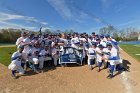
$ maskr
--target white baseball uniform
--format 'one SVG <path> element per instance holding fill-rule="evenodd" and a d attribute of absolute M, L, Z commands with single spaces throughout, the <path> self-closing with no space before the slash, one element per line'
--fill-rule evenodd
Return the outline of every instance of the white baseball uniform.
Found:
<path fill-rule="evenodd" d="M 11 58 L 12 60 L 11 64 L 7 67 L 11 70 L 15 70 L 19 72 L 20 74 L 24 74 L 24 71 L 22 67 L 21 66 L 22 52 L 21 54 L 19 51 L 15 52 L 14 52 Z"/>
<path fill-rule="evenodd" d="M 91 59 L 95 59 L 96 55 L 95 50 L 95 48 L 89 48 L 88 51 L 88 65 L 90 65 L 90 61 Z"/>
<path fill-rule="evenodd" d="M 110 58 L 108 60 L 110 63 L 110 65 L 117 65 L 115 64 L 119 61 L 117 55 L 117 49 L 113 48 L 110 50 L 107 49 L 106 52 L 110 52 Z"/>
<path fill-rule="evenodd" d="M 44 64 L 44 61 L 52 60 L 52 58 L 45 55 L 49 54 L 49 51 L 44 49 L 43 50 L 42 49 L 40 53 L 39 56 L 40 54 L 39 60 L 40 60 L 39 64 L 39 68 L 42 69 Z"/>
<path fill-rule="evenodd" d="M 103 52 L 104 51 L 99 49 L 101 48 L 99 48 L 97 46 L 96 51 L 97 62 L 102 62 L 103 54 L 99 54 Z"/>
<path fill-rule="evenodd" d="M 59 58 L 59 54 L 56 53 L 60 50 L 59 49 L 53 48 L 52 51 L 52 57 L 54 60 L 54 65 L 57 66 L 57 61 Z"/>

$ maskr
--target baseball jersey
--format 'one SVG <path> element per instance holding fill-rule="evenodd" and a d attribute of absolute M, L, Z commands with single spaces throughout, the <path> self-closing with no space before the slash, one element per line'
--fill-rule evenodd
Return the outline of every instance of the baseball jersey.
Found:
<path fill-rule="evenodd" d="M 103 54 L 98 54 L 103 52 L 103 50 L 99 50 L 101 49 L 97 47 L 95 50 L 97 53 L 96 52 L 97 58 L 102 58 L 103 56 Z"/>
<path fill-rule="evenodd" d="M 44 55 L 49 54 L 49 51 L 44 49 L 42 50 L 41 51 L 39 55 L 42 56 L 46 56 Z"/>
<path fill-rule="evenodd" d="M 17 47 L 23 44 L 23 42 L 22 42 L 24 39 L 24 37 L 21 37 L 17 39 L 16 44 Z"/>
<path fill-rule="evenodd" d="M 36 48 L 34 47 L 30 49 L 29 52 L 28 56 L 38 58 L 40 52 L 40 48 Z"/>
<path fill-rule="evenodd" d="M 106 53 L 108 53 L 110 57 L 108 60 L 118 60 L 117 54 L 117 50 L 114 48 L 110 49 L 112 50 L 106 49 Z"/>
<path fill-rule="evenodd" d="M 52 55 L 53 57 L 56 53 L 57 55 L 57 53 L 59 50 L 59 49 L 53 48 L 52 51 Z"/>
<path fill-rule="evenodd" d="M 23 53 L 24 51 L 24 53 L 28 53 L 30 49 L 30 47 L 31 46 L 27 45 L 25 46 L 24 47 Z M 28 38 L 26 38 L 23 40 L 23 44 L 25 44 L 31 42 L 32 40 Z"/>
<path fill-rule="evenodd" d="M 18 51 L 17 51 L 13 53 L 11 57 L 12 63 L 13 64 L 15 64 L 17 66 L 21 66 L 21 63 L 22 53 L 21 53 Z"/>
<path fill-rule="evenodd" d="M 95 56 L 95 48 L 89 48 L 88 50 L 89 56 Z"/>

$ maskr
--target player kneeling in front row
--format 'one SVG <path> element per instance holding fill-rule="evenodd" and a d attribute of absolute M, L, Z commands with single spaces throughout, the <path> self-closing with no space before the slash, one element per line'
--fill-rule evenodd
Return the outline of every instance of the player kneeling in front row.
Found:
<path fill-rule="evenodd" d="M 48 50 L 49 48 L 48 47 L 50 46 L 45 46 L 45 49 L 41 50 L 40 54 L 40 58 L 39 67 L 41 69 L 45 66 L 46 66 L 45 64 L 49 65 L 48 66 L 52 66 L 53 64 L 51 56 L 51 53 L 50 55 Z"/>
<path fill-rule="evenodd" d="M 18 73 L 22 75 L 24 74 L 24 71 L 21 65 L 22 58 L 23 56 L 22 57 L 22 52 L 24 48 L 23 46 L 19 46 L 18 49 L 18 51 L 14 52 L 11 58 L 12 62 L 11 63 L 8 67 L 12 72 L 12 77 L 16 79 L 17 78 L 16 73 L 16 72 L 20 72 Z"/>
<path fill-rule="evenodd" d="M 40 54 L 39 56 L 40 50 L 40 45 L 38 44 L 36 44 L 35 47 L 34 47 L 29 50 L 28 59 L 30 63 L 30 67 L 35 71 L 33 72 L 39 73 L 38 69 L 38 65 L 40 61 Z"/>

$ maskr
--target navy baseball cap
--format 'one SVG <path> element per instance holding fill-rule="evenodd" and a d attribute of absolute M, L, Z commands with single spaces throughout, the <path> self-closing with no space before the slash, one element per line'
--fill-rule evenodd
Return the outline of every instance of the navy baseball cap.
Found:
<path fill-rule="evenodd" d="M 100 40 L 100 38 L 97 38 L 96 41 Z"/>
<path fill-rule="evenodd" d="M 96 45 L 98 43 L 96 42 L 92 42 L 92 45 Z"/>
<path fill-rule="evenodd" d="M 54 36 L 56 36 L 56 34 L 51 35 Z"/>
<path fill-rule="evenodd" d="M 37 43 L 36 42 L 35 46 L 39 46 L 41 44 Z"/>
<path fill-rule="evenodd" d="M 95 37 L 99 38 L 99 35 L 97 34 L 96 33 Z"/>
<path fill-rule="evenodd" d="M 111 36 L 107 34 L 107 35 L 104 36 L 107 38 L 109 38 Z"/>
<path fill-rule="evenodd" d="M 103 45 L 101 44 L 98 45 L 99 48 L 103 48 Z"/>
<path fill-rule="evenodd" d="M 95 32 L 92 32 L 92 34 L 95 34 Z"/>
<path fill-rule="evenodd" d="M 45 45 L 45 47 L 49 47 L 49 45 Z"/>
<path fill-rule="evenodd" d="M 39 35 L 35 35 L 35 38 L 39 38 Z"/>
<path fill-rule="evenodd" d="M 24 46 L 21 45 L 17 48 L 20 49 L 24 49 Z"/>
<path fill-rule="evenodd" d="M 108 46 L 112 46 L 112 44 L 108 42 L 107 43 L 106 45 Z"/>
<path fill-rule="evenodd" d="M 21 34 L 26 35 L 26 32 L 21 32 Z"/>
<path fill-rule="evenodd" d="M 32 32 L 27 35 L 32 36 L 34 35 L 34 34 Z"/>
<path fill-rule="evenodd" d="M 47 34 L 43 33 L 42 32 L 42 36 L 45 36 Z"/>
<path fill-rule="evenodd" d="M 101 38 L 105 37 L 103 36 L 105 35 L 100 35 Z"/>
<path fill-rule="evenodd" d="M 52 36 L 52 34 L 49 34 L 49 36 Z"/>

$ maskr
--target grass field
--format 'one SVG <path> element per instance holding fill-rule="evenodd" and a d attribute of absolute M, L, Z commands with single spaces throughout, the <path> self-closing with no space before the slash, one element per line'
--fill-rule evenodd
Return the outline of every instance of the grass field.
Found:
<path fill-rule="evenodd" d="M 120 44 L 119 46 L 126 52 L 131 56 L 140 62 L 140 49 L 140 45 L 135 45 L 131 44 L 133 45 L 125 44 Z M 139 55 L 135 55 L 138 54 L 139 54 Z"/>
<path fill-rule="evenodd" d="M 14 45 L 16 44 L 0 44 L 0 46 L 8 46 L 11 45 L 9 46 Z"/>
<path fill-rule="evenodd" d="M 7 66 L 10 64 L 11 58 L 12 53 L 16 51 L 16 47 L 0 47 L 0 63 L 1 63 Z M 4 46 L 6 46 L 5 43 Z M 8 43 L 8 45 L 9 45 L 9 44 Z"/>

